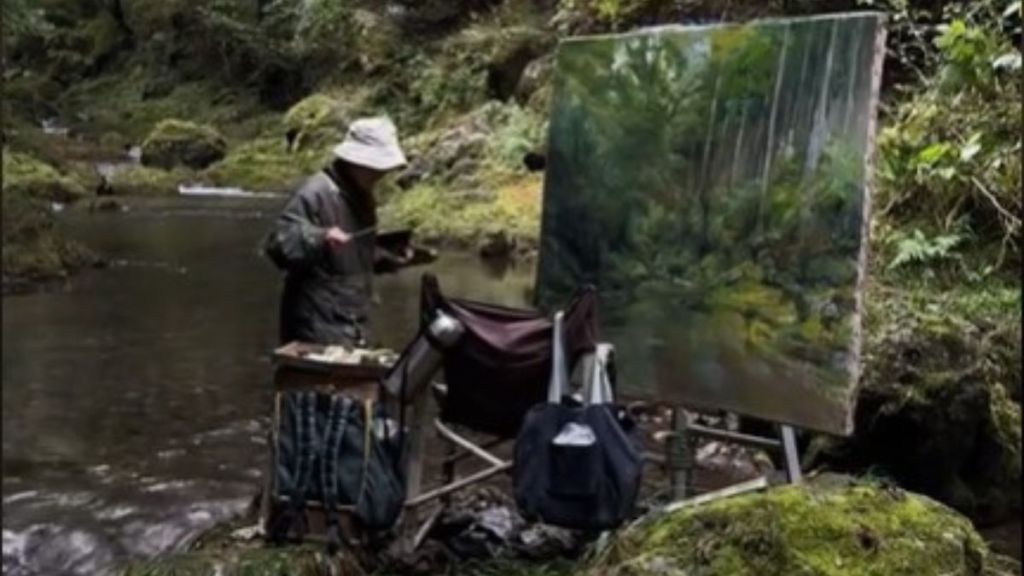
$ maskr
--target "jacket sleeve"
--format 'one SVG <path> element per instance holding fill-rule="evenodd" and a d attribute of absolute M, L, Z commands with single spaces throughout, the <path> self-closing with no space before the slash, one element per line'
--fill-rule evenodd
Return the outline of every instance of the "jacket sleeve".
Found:
<path fill-rule="evenodd" d="M 327 228 L 316 225 L 315 212 L 310 198 L 305 194 L 297 193 L 290 199 L 277 219 L 272 230 L 264 241 L 264 252 L 281 270 L 292 270 L 304 267 L 314 261 L 322 249 Z"/>

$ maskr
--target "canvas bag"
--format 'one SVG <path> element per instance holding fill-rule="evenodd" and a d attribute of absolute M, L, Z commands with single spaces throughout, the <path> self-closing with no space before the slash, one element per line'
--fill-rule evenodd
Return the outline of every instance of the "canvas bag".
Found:
<path fill-rule="evenodd" d="M 267 533 L 271 541 L 282 542 L 294 526 L 300 539 L 304 535 L 303 514 L 307 500 L 316 500 L 324 503 L 329 552 L 337 551 L 341 541 L 337 505 L 354 505 L 354 515 L 363 527 L 372 530 L 388 529 L 397 522 L 405 500 L 405 481 L 403 467 L 405 431 L 402 422 L 393 420 L 379 402 L 354 398 L 341 394 L 329 394 L 306 391 L 282 393 L 281 414 L 276 446 L 274 514 Z"/>
<path fill-rule="evenodd" d="M 623 411 L 612 404 L 612 390 L 607 371 L 611 345 L 598 345 L 591 371 L 585 386 L 582 405 L 565 397 L 568 375 L 561 339 L 562 318 L 560 313 L 555 315 L 552 368 L 547 401 L 530 409 L 516 440 L 513 473 L 516 502 L 525 517 L 568 528 L 587 530 L 604 530 L 616 527 L 632 515 L 641 480 L 642 461 L 640 444 L 636 428 Z"/>

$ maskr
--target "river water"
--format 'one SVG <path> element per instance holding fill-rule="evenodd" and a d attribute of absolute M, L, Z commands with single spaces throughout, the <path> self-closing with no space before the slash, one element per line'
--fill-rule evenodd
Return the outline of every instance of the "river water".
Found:
<path fill-rule="evenodd" d="M 180 546 L 216 523 L 243 513 L 257 491 L 267 450 L 265 440 L 270 402 L 270 352 L 275 343 L 279 273 L 258 254 L 258 245 L 282 199 L 191 197 L 139 201 L 124 213 L 62 212 L 60 226 L 111 261 L 107 269 L 82 273 L 57 290 L 3 298 L 3 573 L 8 576 L 106 574 L 123 558 L 156 554 Z M 445 255 L 432 265 L 377 278 L 379 303 L 373 317 L 375 333 L 385 345 L 400 349 L 412 335 L 417 316 L 420 275 L 429 269 L 437 274 L 446 293 L 517 306 L 527 302 L 534 277 L 532 265 L 502 270 L 486 268 L 474 255 Z"/>

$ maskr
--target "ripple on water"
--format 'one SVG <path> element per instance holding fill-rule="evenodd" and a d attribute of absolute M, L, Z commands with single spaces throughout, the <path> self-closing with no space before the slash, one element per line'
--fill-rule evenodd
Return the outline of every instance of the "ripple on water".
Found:
<path fill-rule="evenodd" d="M 107 573 L 115 560 L 115 553 L 111 548 L 102 546 L 98 537 L 83 530 L 63 528 L 54 524 L 44 523 L 31 526 L 18 532 L 7 529 L 3 529 L 3 544 L 2 563 L 4 576 L 27 576 L 39 574 L 100 575 Z"/>

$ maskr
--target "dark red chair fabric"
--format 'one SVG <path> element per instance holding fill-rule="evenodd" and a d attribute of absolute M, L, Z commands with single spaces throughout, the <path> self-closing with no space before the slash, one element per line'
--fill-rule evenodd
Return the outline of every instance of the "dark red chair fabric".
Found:
<path fill-rule="evenodd" d="M 440 415 L 445 422 L 463 425 L 473 430 L 508 438 L 515 437 L 526 413 L 532 406 L 545 400 L 551 368 L 553 321 L 541 312 L 511 308 L 462 299 L 442 296 L 436 277 L 428 274 L 423 276 L 421 298 L 421 322 L 425 326 L 438 308 L 459 320 L 466 328 L 465 334 L 455 347 L 445 352 L 444 367 L 447 391 Z M 563 328 L 566 355 L 571 368 L 582 354 L 593 350 L 598 339 L 597 294 L 592 287 L 581 288 L 564 309 Z"/>

